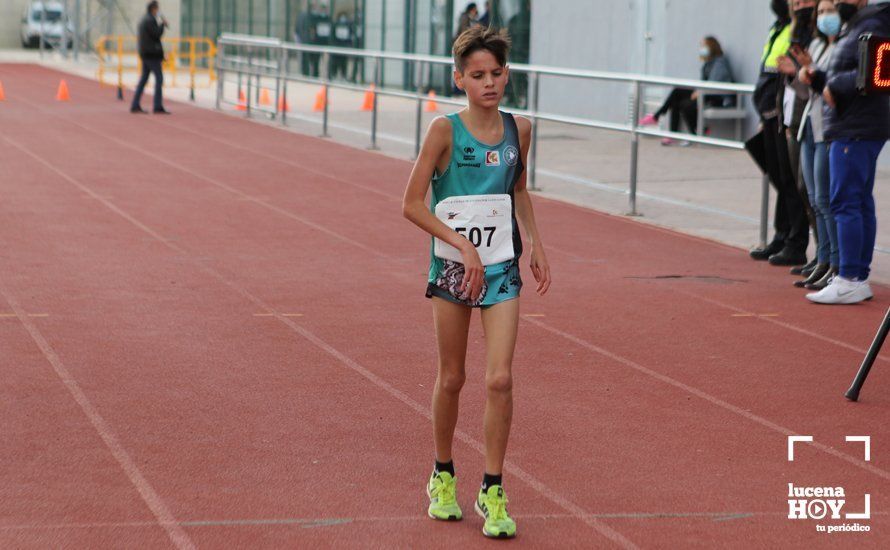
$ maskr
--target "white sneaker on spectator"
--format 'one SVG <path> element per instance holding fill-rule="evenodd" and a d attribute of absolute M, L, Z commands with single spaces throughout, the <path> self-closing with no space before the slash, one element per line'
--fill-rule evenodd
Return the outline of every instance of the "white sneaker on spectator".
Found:
<path fill-rule="evenodd" d="M 836 275 L 827 286 L 819 292 L 806 294 L 806 298 L 813 302 L 823 304 L 854 304 L 869 299 L 872 295 L 870 288 L 867 282 L 862 282 L 850 280 Z"/>
<path fill-rule="evenodd" d="M 862 292 L 865 297 L 864 298 L 865 301 L 871 300 L 874 296 L 869 284 L 867 280 L 859 282 L 863 288 Z"/>

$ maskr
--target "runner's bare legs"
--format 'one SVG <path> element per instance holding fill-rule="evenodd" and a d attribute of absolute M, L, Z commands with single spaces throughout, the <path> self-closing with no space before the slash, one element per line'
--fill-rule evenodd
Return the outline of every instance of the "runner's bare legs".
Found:
<path fill-rule="evenodd" d="M 513 409 L 512 390 L 512 363 L 518 329 L 519 309 L 519 299 L 512 299 L 481 310 L 483 327 L 486 341 L 487 366 L 486 371 L 486 403 L 484 417 L 485 447 L 485 473 L 495 475 L 501 475 L 511 425 Z"/>
<path fill-rule="evenodd" d="M 465 381 L 465 364 L 469 325 L 472 311 L 470 307 L 454 303 L 437 297 L 432 298 L 439 359 L 437 378 L 433 393 L 432 412 L 436 457 L 437 462 L 447 463 L 452 460 L 452 443 L 459 410 L 459 395 Z"/>

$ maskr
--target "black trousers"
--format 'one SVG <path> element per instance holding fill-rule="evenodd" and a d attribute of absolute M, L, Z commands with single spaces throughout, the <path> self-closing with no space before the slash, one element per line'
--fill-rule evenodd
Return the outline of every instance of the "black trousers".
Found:
<path fill-rule="evenodd" d="M 659 118 L 670 110 L 670 130 L 675 132 L 679 130 L 681 117 L 685 121 L 690 133 L 695 134 L 697 131 L 697 101 L 691 98 L 693 90 L 682 88 L 675 88 L 671 92 L 660 109 L 655 113 L 655 117 Z"/>
<path fill-rule="evenodd" d="M 788 144 L 783 128 L 781 128 L 777 117 L 763 121 L 764 148 L 765 160 L 768 174 L 777 194 L 777 198 L 774 221 L 775 235 L 773 240 L 782 242 L 784 247 L 796 252 L 805 253 L 809 240 L 809 223 L 804 204 L 801 199 L 792 169 Z"/>
<path fill-rule="evenodd" d="M 135 91 L 132 102 L 131 107 L 133 109 L 140 107 L 141 99 L 150 74 L 154 74 L 155 84 L 153 102 L 153 109 L 156 111 L 163 109 L 163 105 L 162 88 L 163 84 L 162 59 L 152 58 L 142 58 L 142 72 Z"/>

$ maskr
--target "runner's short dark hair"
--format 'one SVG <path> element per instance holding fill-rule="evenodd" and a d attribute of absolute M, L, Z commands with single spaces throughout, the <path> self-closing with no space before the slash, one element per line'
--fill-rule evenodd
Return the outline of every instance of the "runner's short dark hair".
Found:
<path fill-rule="evenodd" d="M 499 65 L 506 66 L 511 43 L 508 33 L 505 29 L 497 29 L 475 25 L 459 35 L 454 43 L 452 52 L 456 69 L 462 73 L 464 69 L 465 59 L 477 51 L 484 50 L 489 51 L 496 59 Z"/>

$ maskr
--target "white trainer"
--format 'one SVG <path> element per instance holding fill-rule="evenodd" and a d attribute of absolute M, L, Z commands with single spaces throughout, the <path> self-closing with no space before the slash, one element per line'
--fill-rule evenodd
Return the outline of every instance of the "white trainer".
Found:
<path fill-rule="evenodd" d="M 855 304 L 871 298 L 873 296 L 870 288 L 867 282 L 862 282 L 850 280 L 839 276 L 835 276 L 827 287 L 818 292 L 806 294 L 806 298 L 813 302 L 823 304 Z"/>
<path fill-rule="evenodd" d="M 867 280 L 860 282 L 863 288 L 861 292 L 863 293 L 865 301 L 872 300 L 874 296 L 869 284 Z"/>

